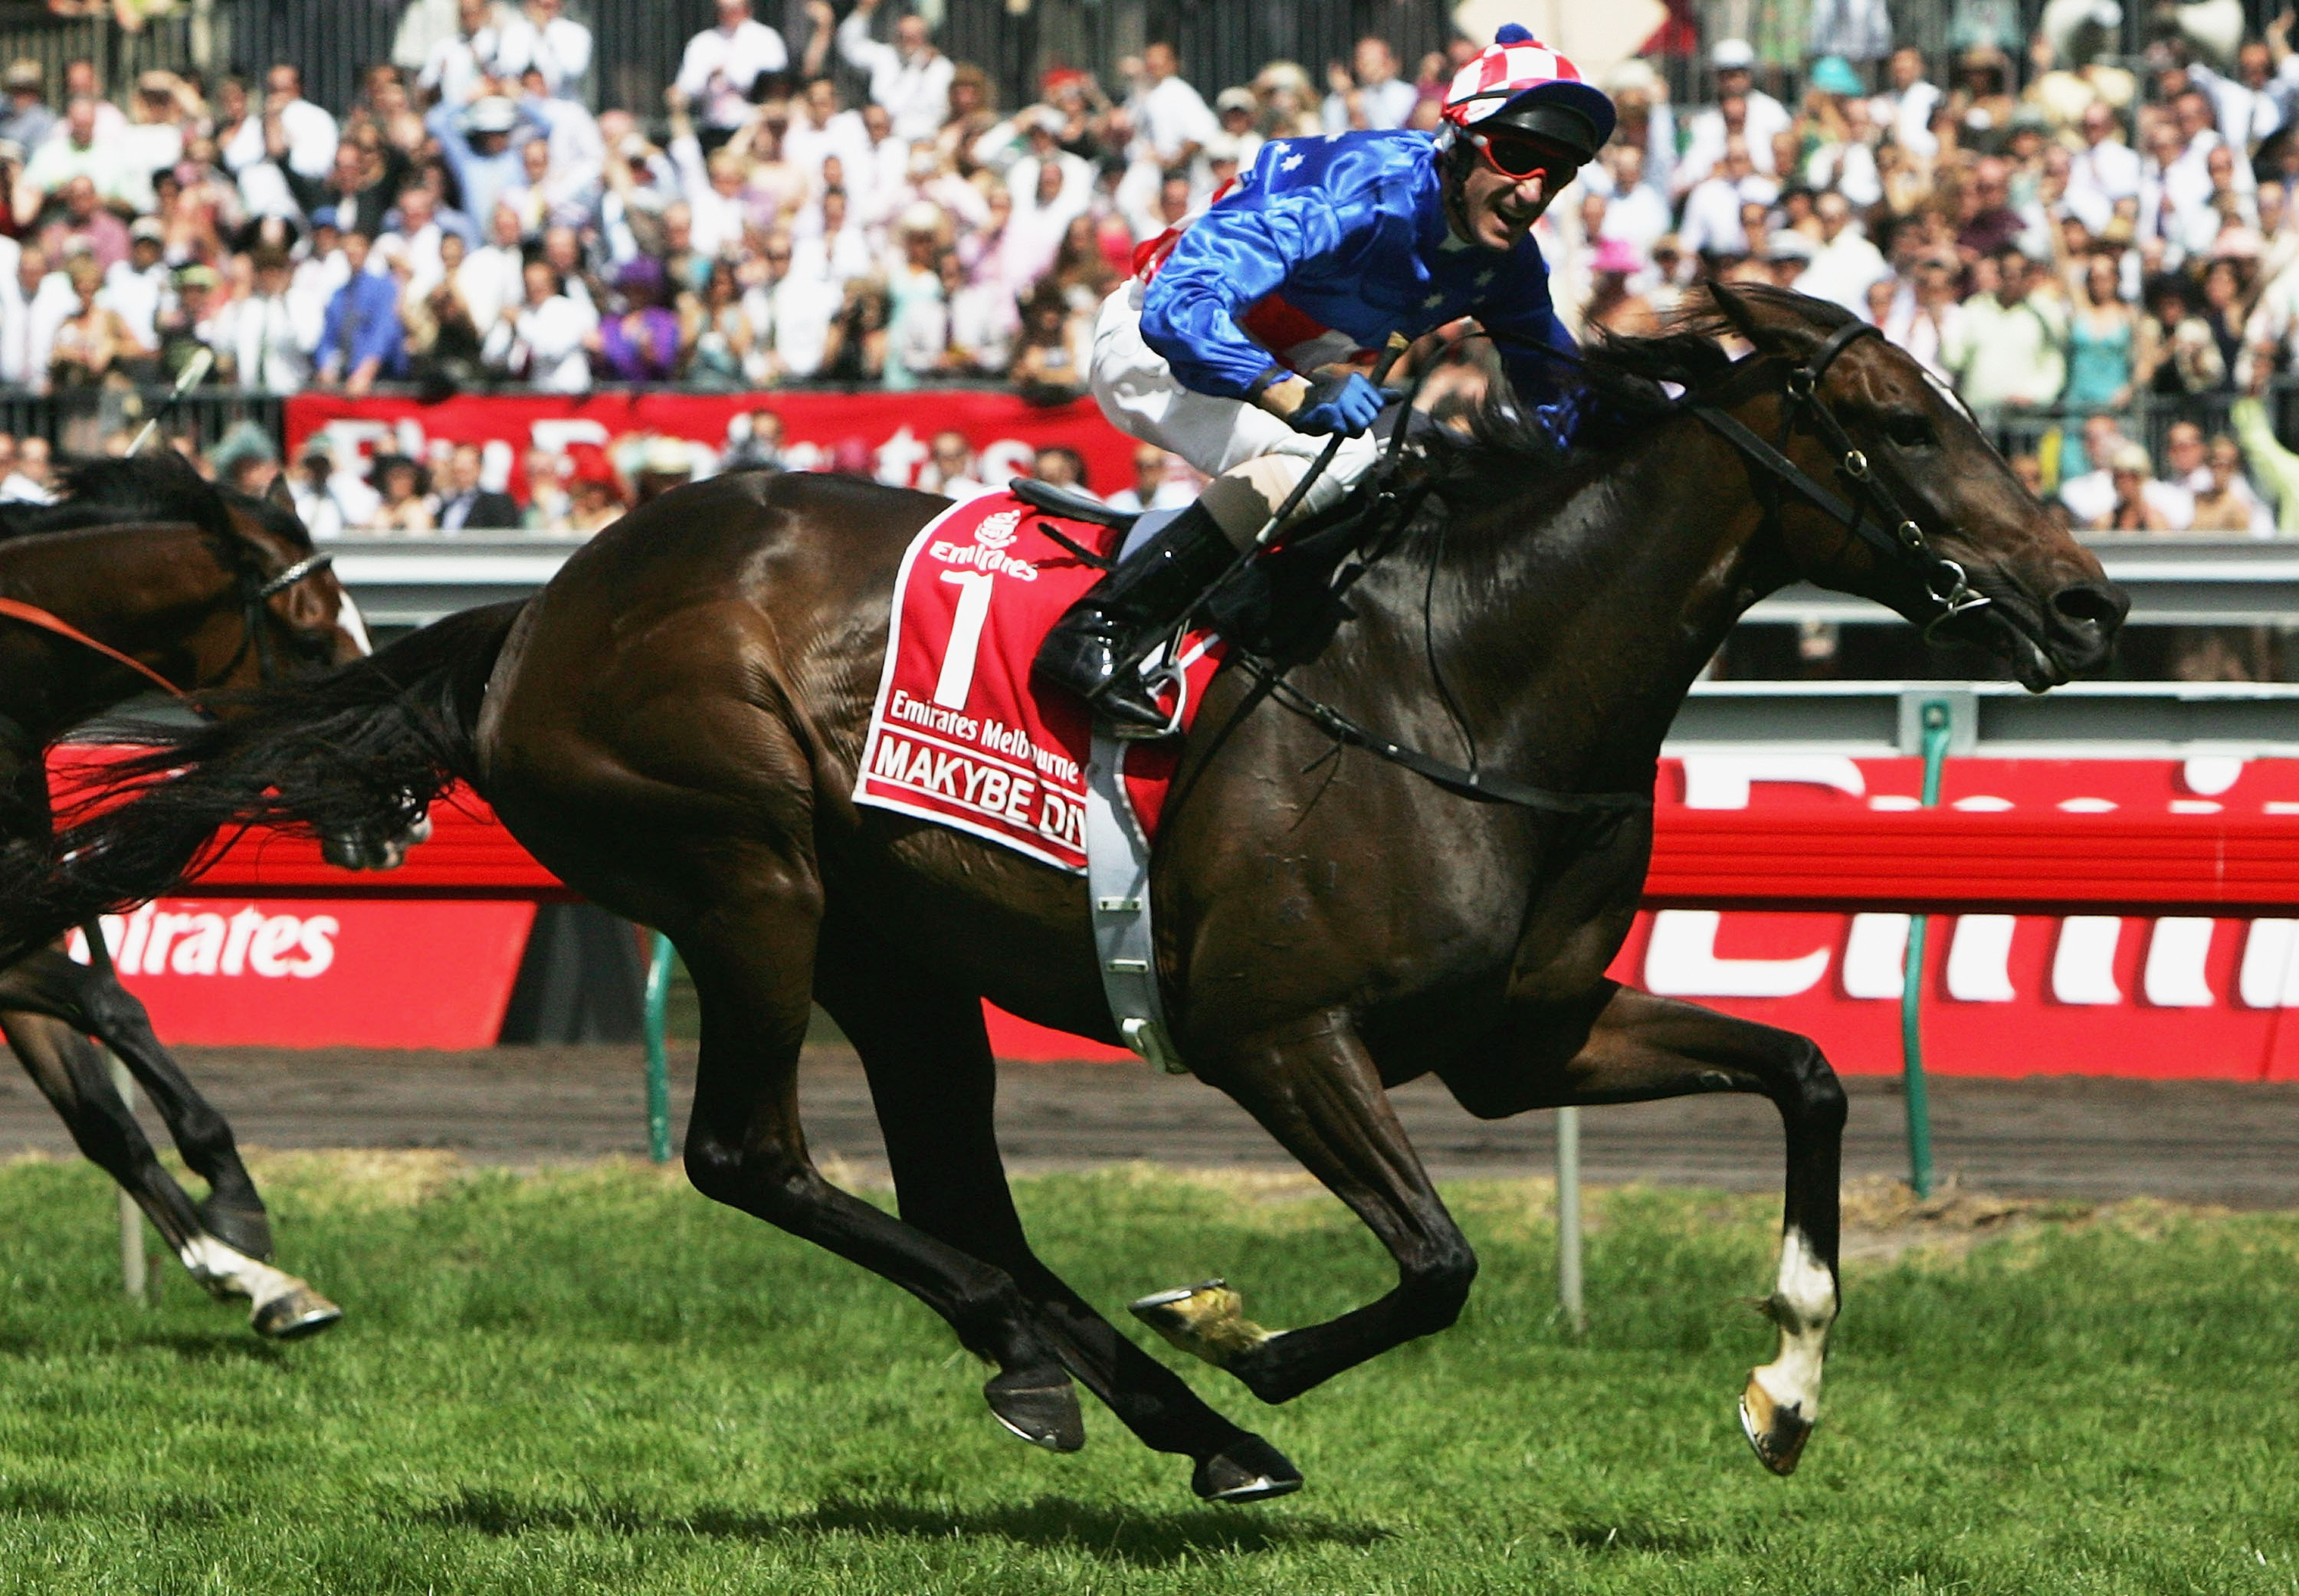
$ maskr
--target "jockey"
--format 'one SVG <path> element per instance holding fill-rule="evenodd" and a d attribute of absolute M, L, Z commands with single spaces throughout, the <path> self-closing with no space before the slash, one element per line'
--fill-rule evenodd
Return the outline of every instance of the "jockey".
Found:
<path fill-rule="evenodd" d="M 1306 517 L 1332 507 L 1380 454 L 1371 429 L 1385 401 L 1365 373 L 1392 331 L 1413 338 L 1465 315 L 1506 338 L 1502 359 L 1523 403 L 1555 395 L 1548 363 L 1518 343 L 1573 348 L 1550 305 L 1545 265 L 1529 230 L 1554 198 L 1612 135 L 1614 108 L 1572 64 L 1512 23 L 1451 82 L 1439 132 L 1374 131 L 1272 140 L 1211 209 L 1137 253 L 1135 276 L 1104 302 L 1092 340 L 1091 387 L 1106 418 L 1130 434 L 1177 453 L 1216 480 L 1064 615 L 1042 644 L 1034 666 L 1044 680 L 1083 694 L 1118 736 L 1158 736 L 1167 725 L 1149 683 L 1117 663 L 1180 614 L 1261 532 L 1334 433 L 1346 440 L 1297 513 Z"/>

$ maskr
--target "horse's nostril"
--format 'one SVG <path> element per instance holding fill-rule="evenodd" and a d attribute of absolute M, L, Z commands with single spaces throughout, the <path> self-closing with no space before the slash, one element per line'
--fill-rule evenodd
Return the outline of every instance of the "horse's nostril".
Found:
<path fill-rule="evenodd" d="M 2056 619 L 2078 626 L 2090 626 L 2106 630 L 2120 625 L 2129 608 L 2129 600 L 2112 584 L 2087 583 L 2071 585 L 2054 594 L 2049 603 Z"/>

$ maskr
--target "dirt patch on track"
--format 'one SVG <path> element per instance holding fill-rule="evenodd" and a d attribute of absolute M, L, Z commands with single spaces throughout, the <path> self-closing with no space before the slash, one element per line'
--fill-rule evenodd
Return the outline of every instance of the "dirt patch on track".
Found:
<path fill-rule="evenodd" d="M 2013 1081 L 1933 1079 L 1934 1143 L 1949 1207 L 1931 1215 L 1862 1217 L 1863 1232 L 1940 1228 L 1951 1214 L 1970 1230 L 2031 1220 L 2052 1199 L 2094 1203 L 2138 1196 L 2253 1208 L 2299 1207 L 2299 1086 L 2057 1078 Z M 435 1150 L 481 1163 L 533 1164 L 646 1151 L 642 1064 L 636 1047 L 518 1046 L 455 1054 L 349 1049 L 182 1048 L 181 1062 L 250 1146 Z M 1001 1077 L 999 1133 L 1010 1166 L 1021 1171 L 1144 1161 L 1186 1168 L 1294 1172 L 1292 1162 L 1234 1104 L 1206 1086 L 1131 1064 L 1008 1065 Z M 1583 1171 L 1592 1185 L 1647 1181 L 1771 1193 L 1781 1178 L 1780 1123 L 1769 1104 L 1742 1097 L 1705 1097 L 1583 1112 Z M 1437 1083 L 1423 1080 L 1394 1093 L 1398 1110 L 1425 1161 L 1440 1177 L 1524 1177 L 1548 1172 L 1554 1154 L 1549 1115 L 1483 1123 L 1464 1113 Z M 859 1062 L 843 1047 L 809 1047 L 801 1073 L 801 1099 L 810 1145 L 866 1171 L 883 1170 L 883 1154 Z M 1857 1203 L 1866 1184 L 1905 1176 L 1904 1121 L 1896 1081 L 1852 1077 L 1845 1168 Z M 0 1151 L 71 1152 L 62 1126 L 21 1072 L 0 1072 Z M 683 1046 L 672 1056 L 674 1127 L 683 1134 L 695 1057 Z M 1992 1219 L 1954 1205 L 1981 1191 L 2028 1205 Z"/>

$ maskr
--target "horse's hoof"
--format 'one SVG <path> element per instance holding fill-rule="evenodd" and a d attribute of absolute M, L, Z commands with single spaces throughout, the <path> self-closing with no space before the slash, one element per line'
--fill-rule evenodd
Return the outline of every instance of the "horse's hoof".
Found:
<path fill-rule="evenodd" d="M 1129 1310 L 1177 1348 L 1222 1369 L 1272 1339 L 1274 1334 L 1242 1316 L 1242 1296 L 1217 1278 L 1191 1286 L 1157 1293 L 1132 1302 Z"/>
<path fill-rule="evenodd" d="M 997 1376 L 984 1385 L 984 1395 L 1000 1425 L 1023 1440 L 1057 1452 L 1066 1453 L 1082 1451 L 1086 1440 L 1080 1405 L 1075 1387 L 1066 1377 L 1056 1376 L 1058 1383 L 1048 1383 L 1043 1370 L 1028 1370 Z"/>
<path fill-rule="evenodd" d="M 270 1262 L 273 1255 L 273 1241 L 266 1213 L 261 1207 L 223 1206 L 212 1198 L 197 1207 L 203 1230 L 239 1253 L 259 1261 Z"/>
<path fill-rule="evenodd" d="M 1289 1494 L 1302 1488 L 1303 1476 L 1280 1451 L 1258 1435 L 1248 1435 L 1219 1453 L 1198 1462 L 1192 1477 L 1192 1490 L 1202 1500 L 1229 1502 L 1257 1501 Z"/>
<path fill-rule="evenodd" d="M 318 1334 L 336 1325 L 343 1317 L 341 1309 L 304 1285 L 298 1284 L 295 1288 L 254 1307 L 251 1320 L 253 1330 L 266 1337 L 281 1340 L 301 1339 Z"/>
<path fill-rule="evenodd" d="M 1760 1461 L 1773 1474 L 1785 1477 L 1794 1473 L 1814 1424 L 1804 1417 L 1799 1408 L 1781 1408 L 1752 1374 L 1739 1402 L 1739 1415 L 1744 1433 Z"/>

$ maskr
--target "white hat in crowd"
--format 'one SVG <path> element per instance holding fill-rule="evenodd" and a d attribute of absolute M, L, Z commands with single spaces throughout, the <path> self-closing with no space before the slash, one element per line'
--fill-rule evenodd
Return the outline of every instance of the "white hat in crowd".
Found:
<path fill-rule="evenodd" d="M 517 124 L 517 109 L 510 99 L 498 95 L 486 95 L 474 102 L 467 114 L 466 123 L 469 131 L 478 134 L 509 133 Z"/>

